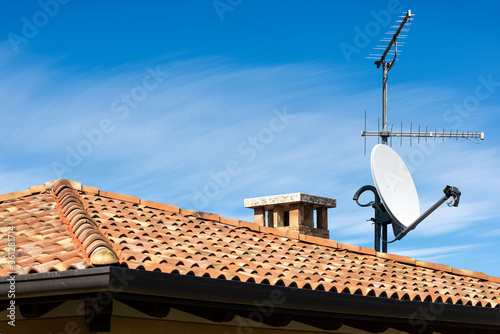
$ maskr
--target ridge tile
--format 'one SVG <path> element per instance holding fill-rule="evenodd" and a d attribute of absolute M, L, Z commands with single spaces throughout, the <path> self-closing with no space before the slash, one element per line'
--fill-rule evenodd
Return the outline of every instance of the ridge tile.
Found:
<path fill-rule="evenodd" d="M 151 201 L 145 200 L 140 199 L 140 200 L 139 204 L 148 207 L 156 209 L 164 210 L 169 211 L 176 213 L 180 213 L 180 211 L 179 207 L 167 204 L 160 203 Z"/>
<path fill-rule="evenodd" d="M 127 202 L 138 204 L 140 203 L 140 201 L 139 197 L 129 195 L 125 195 L 117 193 L 100 190 L 99 189 L 99 194 L 100 196 L 114 199 Z"/>

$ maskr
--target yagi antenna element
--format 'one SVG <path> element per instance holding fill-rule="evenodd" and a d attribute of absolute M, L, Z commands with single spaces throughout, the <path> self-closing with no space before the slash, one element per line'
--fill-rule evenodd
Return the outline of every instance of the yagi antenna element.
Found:
<path fill-rule="evenodd" d="M 400 33 L 409 31 L 409 27 L 412 23 L 410 22 L 414 16 L 409 9 L 404 16 L 400 16 L 400 25 L 390 27 L 398 29 L 393 34 L 392 38 L 383 38 L 380 42 L 389 42 L 386 47 L 378 45 L 374 50 L 384 50 L 383 54 L 370 54 L 369 59 L 377 59 L 374 63 L 379 69 L 382 65 L 383 73 L 383 94 L 382 117 L 382 130 L 374 131 L 366 131 L 366 113 L 365 116 L 365 130 L 360 133 L 365 137 L 365 155 L 366 153 L 366 136 L 377 136 L 381 138 L 382 144 L 388 145 L 388 137 L 396 137 L 401 138 L 406 137 L 410 138 L 410 146 L 411 144 L 411 138 L 463 138 L 472 140 L 477 139 L 480 141 L 484 140 L 484 132 L 472 132 L 444 131 L 434 131 L 416 132 L 412 130 L 403 132 L 402 127 L 400 132 L 393 132 L 388 130 L 388 99 L 387 97 L 388 73 L 396 63 L 397 56 L 401 54 L 401 48 L 404 43 L 398 40 L 403 39 L 407 36 Z M 392 61 L 388 62 L 387 57 L 392 58 Z"/>
<path fill-rule="evenodd" d="M 382 140 L 382 144 L 387 144 L 387 140 L 389 136 L 388 127 L 387 95 L 388 74 L 389 70 L 393 67 L 397 59 L 398 49 L 397 51 L 398 42 L 398 38 L 400 33 L 405 25 L 410 21 L 412 17 L 411 10 L 408 10 L 401 23 L 399 27 L 393 36 L 379 60 L 374 63 L 379 68 L 382 64 L 383 70 L 383 97 L 382 128 L 382 132 L 379 134 Z M 395 49 L 393 59 L 391 63 L 386 62 L 386 57 L 391 50 L 393 44 Z"/>

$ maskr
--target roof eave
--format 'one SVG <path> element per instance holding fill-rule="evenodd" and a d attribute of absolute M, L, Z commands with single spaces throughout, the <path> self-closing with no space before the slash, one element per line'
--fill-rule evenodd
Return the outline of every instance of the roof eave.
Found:
<path fill-rule="evenodd" d="M 500 329 L 500 309 L 420 302 L 301 289 L 208 278 L 129 269 L 118 267 L 101 267 L 69 271 L 22 275 L 16 277 L 15 295 L 18 303 L 50 297 L 50 300 L 67 300 L 71 296 L 109 291 L 114 297 L 175 304 L 176 305 L 194 305 L 202 307 L 217 307 L 244 310 L 255 309 L 255 303 L 268 302 L 278 299 L 273 306 L 276 312 L 297 315 L 408 323 L 409 319 L 416 322 L 420 320 L 426 321 L 429 325 Z M 0 303 L 5 304 L 10 285 L 7 277 L 0 277 Z"/>

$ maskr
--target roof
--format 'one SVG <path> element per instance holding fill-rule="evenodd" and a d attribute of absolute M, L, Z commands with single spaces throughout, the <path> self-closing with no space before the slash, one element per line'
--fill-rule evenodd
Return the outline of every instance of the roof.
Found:
<path fill-rule="evenodd" d="M 262 226 L 249 222 L 221 217 L 215 214 L 181 209 L 175 206 L 144 200 L 137 197 L 104 191 L 69 180 L 57 180 L 21 191 L 0 196 L 0 276 L 6 276 L 14 270 L 19 275 L 74 270 L 104 266 L 117 266 L 141 270 L 255 283 L 263 285 L 294 287 L 303 289 L 404 300 L 434 302 L 488 308 L 500 308 L 500 278 L 481 273 L 453 268 L 449 266 L 416 260 L 410 257 L 375 252 L 374 249 L 342 244 L 335 241 Z M 16 265 L 10 269 L 8 262 L 8 230 L 5 226 L 14 227 L 16 239 Z"/>

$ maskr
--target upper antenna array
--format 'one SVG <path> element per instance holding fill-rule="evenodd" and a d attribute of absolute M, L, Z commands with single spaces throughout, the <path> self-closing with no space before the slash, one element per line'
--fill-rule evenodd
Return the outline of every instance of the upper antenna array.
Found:
<path fill-rule="evenodd" d="M 366 112 L 365 115 L 365 130 L 360 133 L 365 137 L 365 155 L 366 153 L 366 136 L 377 136 L 381 138 L 383 144 L 388 144 L 388 137 L 394 137 L 402 138 L 406 137 L 410 138 L 410 146 L 411 144 L 411 138 L 443 138 L 463 138 L 472 140 L 477 139 L 480 141 L 484 140 L 484 132 L 469 132 L 447 131 L 427 131 L 427 126 L 425 132 L 420 131 L 420 125 L 417 132 L 412 130 L 406 131 L 402 130 L 398 132 L 389 131 L 388 126 L 387 95 L 388 72 L 394 65 L 397 59 L 397 56 L 401 54 L 401 49 L 404 44 L 400 39 L 404 39 L 408 36 L 400 33 L 403 32 L 408 32 L 412 23 L 410 22 L 414 16 L 409 9 L 404 16 L 400 16 L 401 20 L 395 21 L 401 25 L 390 26 L 394 29 L 397 28 L 397 31 L 391 31 L 385 34 L 393 34 L 392 38 L 382 38 L 380 42 L 388 42 L 387 46 L 378 45 L 373 49 L 378 50 L 384 50 L 383 54 L 370 54 L 369 59 L 377 59 L 374 63 L 379 69 L 381 65 L 383 69 L 383 97 L 382 120 L 382 130 L 374 131 L 366 131 Z M 385 57 L 392 57 L 392 61 L 388 62 Z"/>
<path fill-rule="evenodd" d="M 385 34 L 393 34 L 393 38 L 383 38 L 379 41 L 384 42 L 390 42 L 386 47 L 378 45 L 373 49 L 378 50 L 385 50 L 383 54 L 370 54 L 369 59 L 378 59 L 374 64 L 379 68 L 383 64 L 387 64 L 388 68 L 387 71 L 389 71 L 395 63 L 397 56 L 402 50 L 398 51 L 398 38 L 405 39 L 408 35 L 401 35 L 400 32 L 408 32 L 409 28 L 404 28 L 405 24 L 408 27 L 412 24 L 410 21 L 413 15 L 409 9 L 405 16 L 400 16 L 401 20 L 397 20 L 396 23 L 400 22 L 399 27 L 395 25 L 390 28 L 397 28 L 397 31 L 390 31 Z M 385 59 L 387 55 L 394 55 L 392 63 L 387 63 Z M 400 48 L 404 46 L 404 42 L 399 42 Z M 391 49 L 394 44 L 394 50 Z"/>

